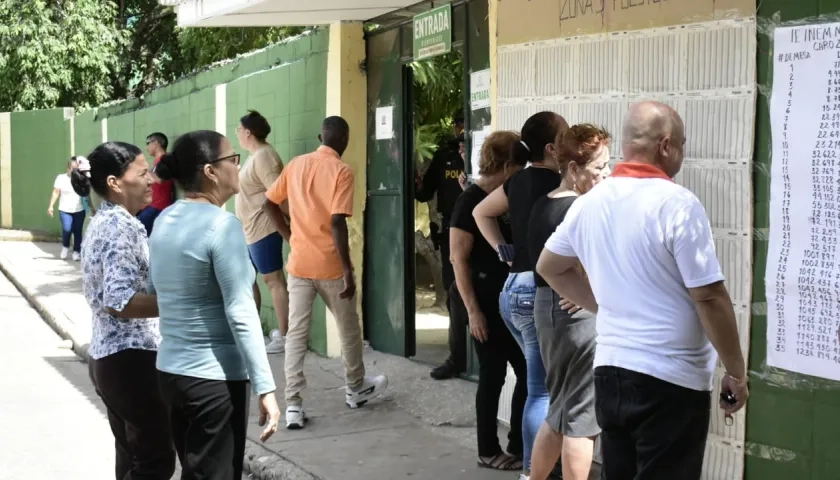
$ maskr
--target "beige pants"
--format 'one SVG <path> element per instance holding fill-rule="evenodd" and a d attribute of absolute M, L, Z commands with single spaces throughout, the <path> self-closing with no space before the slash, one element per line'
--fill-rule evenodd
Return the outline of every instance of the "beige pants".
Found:
<path fill-rule="evenodd" d="M 296 277 L 289 273 L 288 278 L 289 308 L 289 325 L 285 347 L 285 398 L 287 406 L 300 406 L 302 402 L 301 391 L 306 388 L 306 380 L 304 374 L 304 362 L 310 334 L 313 305 L 316 293 L 320 295 L 330 312 L 334 316 L 340 339 L 347 386 L 354 388 L 360 387 L 364 381 L 365 371 L 363 360 L 363 348 L 362 333 L 356 306 L 356 298 L 346 299 L 339 298 L 339 294 L 344 288 L 343 278 L 331 280 L 315 280 Z"/>

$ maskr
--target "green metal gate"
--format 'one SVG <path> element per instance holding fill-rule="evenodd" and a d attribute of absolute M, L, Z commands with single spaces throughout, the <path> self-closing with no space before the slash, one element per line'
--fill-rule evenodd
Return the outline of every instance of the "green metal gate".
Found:
<path fill-rule="evenodd" d="M 434 1 L 391 14 L 378 26 L 367 34 L 368 120 L 367 200 L 365 214 L 364 318 L 367 337 L 376 350 L 410 357 L 415 354 L 414 236 L 413 117 L 411 92 L 413 80 L 409 65 L 413 59 L 413 23 L 405 18 L 450 2 Z M 485 1 L 452 1 L 452 49 L 461 52 L 465 69 L 463 90 L 466 131 L 479 130 L 490 123 L 490 109 L 470 110 L 470 73 L 490 68 L 488 5 Z M 393 139 L 376 140 L 376 110 L 383 107 L 393 108 Z M 472 354 L 469 371 L 478 371 Z M 469 159 L 470 145 L 468 140 L 467 153 Z"/>

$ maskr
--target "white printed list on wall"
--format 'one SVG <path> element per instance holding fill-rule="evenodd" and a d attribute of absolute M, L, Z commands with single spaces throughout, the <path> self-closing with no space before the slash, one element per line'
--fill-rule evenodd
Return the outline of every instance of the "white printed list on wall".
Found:
<path fill-rule="evenodd" d="M 772 150 L 769 249 L 765 282 L 768 306 L 767 361 L 768 366 L 840 381 L 840 346 L 838 342 L 838 323 L 840 319 L 840 214 L 840 66 L 840 23 L 779 28 L 775 29 L 773 86 L 770 108 L 772 135 Z"/>

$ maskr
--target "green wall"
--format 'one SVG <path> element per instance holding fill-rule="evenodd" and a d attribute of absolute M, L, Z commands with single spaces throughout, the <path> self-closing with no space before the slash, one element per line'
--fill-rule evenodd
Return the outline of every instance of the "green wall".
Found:
<path fill-rule="evenodd" d="M 60 234 L 60 227 L 56 202 L 55 217 L 51 218 L 46 212 L 56 176 L 66 171 L 66 165 L 71 155 L 70 130 L 70 121 L 64 118 L 64 109 L 56 109 L 11 113 L 11 151 L 12 223 L 14 228 L 20 228 L 53 234 Z"/>
<path fill-rule="evenodd" d="M 824 480 L 840 478 L 840 434 L 840 383 L 766 367 L 766 336 L 767 326 L 765 285 L 764 281 L 768 249 L 767 236 L 769 225 L 769 171 L 771 159 L 771 135 L 769 113 L 769 98 L 773 80 L 772 67 L 773 27 L 785 22 L 810 19 L 817 23 L 829 20 L 813 20 L 822 15 L 832 15 L 837 22 L 840 0 L 805 0 L 794 2 L 787 0 L 764 0 L 758 3 L 759 30 L 757 56 L 759 91 L 757 102 L 754 184 L 755 214 L 753 308 L 750 352 L 751 394 L 747 409 L 745 478 L 749 480 Z"/>
<path fill-rule="evenodd" d="M 285 163 L 294 157 L 315 149 L 319 144 L 317 138 L 326 108 L 326 86 L 327 52 L 313 51 L 311 56 L 230 82 L 226 88 L 226 115 L 225 122 L 226 134 L 244 160 L 249 153 L 242 149 L 236 140 L 236 129 L 242 116 L 250 109 L 257 110 L 268 119 L 272 131 L 266 140 L 273 145 Z M 326 352 L 326 308 L 319 296 L 314 307 L 311 340 L 312 349 L 319 352 Z M 260 280 L 263 304 L 261 315 L 265 330 L 276 326 L 275 313 L 268 290 Z M 284 243 L 284 258 L 288 257 L 289 247 Z M 233 208 L 232 201 L 228 208 Z"/>
<path fill-rule="evenodd" d="M 171 145 L 181 134 L 198 129 L 216 130 L 216 85 L 226 84 L 225 125 L 226 135 L 245 160 L 247 152 L 241 150 L 236 139 L 238 120 L 249 109 L 259 110 L 266 117 L 273 129 L 268 141 L 274 145 L 285 162 L 318 146 L 317 136 L 326 110 L 326 82 L 329 29 L 319 29 L 310 33 L 254 53 L 221 63 L 211 68 L 149 93 L 144 98 L 125 101 L 76 114 L 73 120 L 73 137 L 76 155 L 86 155 L 102 142 L 102 121 L 107 119 L 107 140 L 132 143 L 145 150 L 145 137 L 159 130 L 169 137 Z M 59 233 L 59 222 L 46 214 L 47 204 L 55 177 L 63 170 L 71 153 L 71 122 L 64 119 L 64 109 L 11 113 L 13 228 Z M 314 308 L 311 345 L 315 351 L 326 353 L 326 308 L 319 298 Z M 269 292 L 260 280 L 263 304 L 261 316 L 266 331 L 277 326 Z M 227 206 L 230 211 L 235 206 L 232 201 Z M 287 245 L 283 256 L 289 255 Z"/>
<path fill-rule="evenodd" d="M 79 155 L 86 156 L 97 146 L 101 143 L 102 137 L 102 127 L 101 122 L 95 118 L 95 112 L 90 110 L 76 115 L 74 122 L 75 155 Z"/>

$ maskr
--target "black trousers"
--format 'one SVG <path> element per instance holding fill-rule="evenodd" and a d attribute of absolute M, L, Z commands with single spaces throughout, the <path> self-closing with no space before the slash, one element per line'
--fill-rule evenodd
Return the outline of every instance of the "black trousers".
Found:
<path fill-rule="evenodd" d="M 468 316 L 465 314 L 455 314 L 455 310 L 459 308 L 465 311 L 465 308 L 458 292 L 456 283 L 453 281 L 449 287 L 448 292 L 448 300 L 447 304 L 449 311 L 450 317 L 448 336 L 448 341 L 450 353 L 449 361 L 458 369 L 462 371 L 466 370 L 467 344 L 467 340 L 469 336 L 468 329 Z"/>
<path fill-rule="evenodd" d="M 448 361 L 459 370 L 462 371 L 466 369 L 467 357 L 467 332 L 468 324 L 464 323 L 464 319 L 453 314 L 451 301 L 453 295 L 457 296 L 457 288 L 455 282 L 454 269 L 450 260 L 450 230 L 448 217 L 443 217 L 442 221 L 441 240 L 440 246 L 441 256 L 443 286 L 447 291 L 449 299 L 447 302 L 447 307 L 449 311 L 450 322 L 448 335 L 450 355 Z"/>
<path fill-rule="evenodd" d="M 182 468 L 182 480 L 240 480 L 242 476 L 249 409 L 249 391 L 250 385 L 248 381 L 224 381 L 204 379 L 158 372 L 160 391 L 169 411 L 175 445 Z"/>
<path fill-rule="evenodd" d="M 498 298 L 502 288 L 501 284 L 496 288 L 484 288 L 476 281 L 478 303 L 487 320 L 488 340 L 482 343 L 473 338 L 475 349 L 479 362 L 479 378 L 476 396 L 476 417 L 478 453 L 482 457 L 492 457 L 502 452 L 498 436 L 498 422 L 497 418 L 501 392 L 506 380 L 508 362 L 513 368 L 517 378 L 511 403 L 510 432 L 508 436 L 507 452 L 520 458 L 523 454 L 522 419 L 527 396 L 526 365 L 523 352 L 504 323 L 500 314 Z M 467 312 L 457 290 L 453 288 L 452 317 L 458 317 L 466 325 L 469 321 Z"/>
<path fill-rule="evenodd" d="M 89 374 L 96 391 L 106 406 L 109 423 L 114 436 L 116 453 L 115 476 L 116 480 L 170 480 L 175 470 L 175 455 L 167 412 L 158 391 L 155 365 L 157 352 L 140 350 L 125 350 L 89 363 Z"/>
<path fill-rule="evenodd" d="M 701 476 L 706 441 L 710 418 L 711 392 L 693 390 L 678 386 L 647 375 L 615 367 L 596 367 L 595 372 L 596 404 L 597 420 L 602 429 L 603 471 L 607 480 L 698 480 Z"/>

